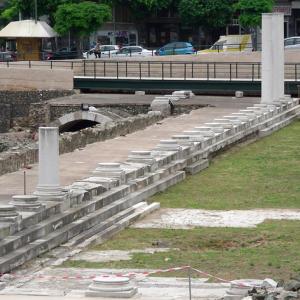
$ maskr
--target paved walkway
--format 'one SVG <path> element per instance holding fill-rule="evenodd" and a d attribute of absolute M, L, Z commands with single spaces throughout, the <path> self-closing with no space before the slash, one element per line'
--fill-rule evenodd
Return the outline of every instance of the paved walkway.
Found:
<path fill-rule="evenodd" d="M 208 107 L 201 109 L 195 110 L 188 114 L 167 118 L 158 123 L 140 131 L 110 140 L 95 143 L 89 145 L 83 149 L 67 154 L 61 155 L 60 160 L 61 185 L 70 185 L 75 181 L 90 176 L 92 171 L 97 167 L 97 163 L 102 162 L 112 162 L 125 161 L 131 150 L 145 150 L 154 148 L 161 139 L 167 139 L 175 134 L 179 134 L 183 131 L 192 129 L 196 126 L 211 121 L 215 118 L 219 118 L 258 102 L 257 98 L 248 98 L 246 102 L 244 99 L 233 99 L 229 97 L 226 102 L 226 106 L 223 98 L 219 105 L 216 100 L 213 107 Z M 23 194 L 23 170 L 0 176 L 0 199 L 2 203 L 8 202 L 13 194 Z M 37 177 L 38 169 L 37 165 L 33 165 L 32 169 L 26 170 L 27 176 L 27 189 L 28 193 L 32 193 L 35 189 L 37 182 Z"/>

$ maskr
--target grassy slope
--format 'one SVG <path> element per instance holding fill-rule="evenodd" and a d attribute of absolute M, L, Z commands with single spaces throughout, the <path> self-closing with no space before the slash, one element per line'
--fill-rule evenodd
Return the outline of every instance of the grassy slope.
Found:
<path fill-rule="evenodd" d="M 268 221 L 255 228 L 244 229 L 238 228 L 201 228 L 189 230 L 151 229 L 126 229 L 103 245 L 97 246 L 92 250 L 125 249 L 142 249 L 148 247 L 168 247 L 176 249 L 166 253 L 146 254 L 142 253 L 134 254 L 132 260 L 106 263 L 98 263 L 82 261 L 68 261 L 62 266 L 101 268 L 166 268 L 188 264 L 194 267 L 228 279 L 244 278 L 249 277 L 260 278 L 271 277 L 275 279 L 286 279 L 292 274 L 300 272 L 300 258 L 299 254 L 300 244 L 300 221 Z M 245 147 L 237 147 L 219 156 L 207 170 L 197 175 L 190 177 L 183 182 L 152 198 L 153 201 L 159 201 L 165 207 L 175 207 L 217 209 L 239 209 L 272 207 L 277 208 L 300 208 L 300 121 L 269 137 Z"/>
<path fill-rule="evenodd" d="M 150 199 L 161 203 L 162 207 L 177 208 L 195 208 L 225 210 L 234 209 L 267 208 L 300 208 L 300 121 L 272 135 L 246 147 L 237 146 L 216 158 L 208 169 L 194 176 L 190 176 L 184 181 L 162 193 L 156 195 Z"/>

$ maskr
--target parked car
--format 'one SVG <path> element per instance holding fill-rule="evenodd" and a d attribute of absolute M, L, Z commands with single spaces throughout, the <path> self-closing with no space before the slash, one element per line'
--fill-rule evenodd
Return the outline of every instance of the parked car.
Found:
<path fill-rule="evenodd" d="M 208 49 L 198 51 L 197 54 L 219 53 L 220 52 L 252 52 L 253 50 L 252 37 L 250 34 L 245 34 L 243 35 L 228 35 L 220 36 L 220 38 Z"/>
<path fill-rule="evenodd" d="M 100 48 L 100 57 L 109 57 L 115 54 L 119 51 L 119 46 L 117 45 L 101 45 Z M 83 58 L 89 59 L 88 58 L 92 59 L 96 59 L 95 54 L 94 52 L 95 48 L 93 48 L 88 51 L 83 53 Z"/>
<path fill-rule="evenodd" d="M 57 51 L 53 52 L 49 52 L 47 55 L 47 60 L 59 60 L 70 59 L 74 59 L 81 58 L 80 54 L 78 52 L 76 47 L 69 48 L 65 47 L 66 48 L 62 48 Z"/>
<path fill-rule="evenodd" d="M 295 49 L 300 48 L 300 36 L 295 36 L 297 37 L 291 37 L 284 39 L 284 45 L 285 49 Z"/>
<path fill-rule="evenodd" d="M 0 52 L 0 62 L 7 62 L 14 61 L 13 55 L 11 53 L 7 52 Z"/>
<path fill-rule="evenodd" d="M 126 46 L 124 47 L 123 47 L 118 51 L 115 54 L 115 56 L 119 57 L 123 57 L 140 56 L 151 56 L 155 53 L 153 51 L 146 49 L 140 46 Z"/>
<path fill-rule="evenodd" d="M 185 42 L 172 42 L 162 47 L 156 51 L 156 54 L 159 55 L 178 55 L 183 54 L 181 55 L 188 54 L 194 54 L 195 52 L 195 50 L 191 43 Z"/>

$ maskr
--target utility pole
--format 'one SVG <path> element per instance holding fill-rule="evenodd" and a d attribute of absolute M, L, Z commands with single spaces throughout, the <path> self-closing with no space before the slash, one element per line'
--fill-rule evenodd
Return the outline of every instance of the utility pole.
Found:
<path fill-rule="evenodd" d="M 36 24 L 38 19 L 37 10 L 37 0 L 33 0 L 35 1 L 35 22 Z"/>

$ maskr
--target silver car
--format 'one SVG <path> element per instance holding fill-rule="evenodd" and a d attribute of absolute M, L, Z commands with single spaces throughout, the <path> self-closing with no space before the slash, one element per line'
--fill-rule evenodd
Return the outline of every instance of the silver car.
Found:
<path fill-rule="evenodd" d="M 144 48 L 140 46 L 126 46 L 124 47 L 123 47 L 112 56 L 123 57 L 130 57 L 135 56 L 133 57 L 140 56 L 153 56 L 155 52 Z"/>
<path fill-rule="evenodd" d="M 295 36 L 297 37 L 291 37 L 284 39 L 284 45 L 285 49 L 295 49 L 300 48 L 300 36 Z"/>

